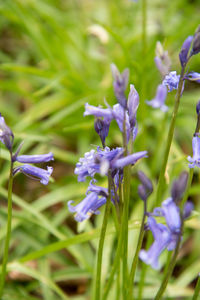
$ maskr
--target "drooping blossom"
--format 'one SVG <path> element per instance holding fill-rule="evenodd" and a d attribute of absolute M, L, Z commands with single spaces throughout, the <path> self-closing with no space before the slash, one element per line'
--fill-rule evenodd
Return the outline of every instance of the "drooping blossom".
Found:
<path fill-rule="evenodd" d="M 141 250 L 139 255 L 140 259 L 144 261 L 147 264 L 151 265 L 151 267 L 155 269 L 159 269 L 159 257 L 166 248 L 169 252 L 175 249 L 179 238 L 182 234 L 181 230 L 182 226 L 180 214 L 180 210 L 172 198 L 169 198 L 162 202 L 162 207 L 155 208 L 153 213 L 149 214 L 148 221 L 148 226 L 152 233 L 154 238 L 154 242 L 148 251 L 144 250 Z M 193 209 L 193 205 L 186 203 L 184 209 L 183 217 L 188 217 Z M 164 216 L 166 223 L 166 225 L 161 224 L 157 223 L 153 216 Z"/>
<path fill-rule="evenodd" d="M 164 104 L 167 96 L 167 87 L 165 85 L 161 84 L 157 87 L 156 95 L 155 98 L 150 101 L 147 100 L 146 102 L 148 105 L 153 107 L 154 108 L 158 108 L 164 112 L 166 112 L 168 110 L 168 106 L 167 106 Z"/>
<path fill-rule="evenodd" d="M 179 82 L 180 78 L 180 75 L 178 75 L 177 76 L 176 71 L 173 71 L 171 72 L 167 75 L 165 77 L 162 83 L 162 84 L 167 86 L 169 91 L 170 92 L 175 89 L 175 90 L 178 89 Z"/>
<path fill-rule="evenodd" d="M 200 137 L 199 135 L 195 135 L 192 140 L 193 156 L 194 157 L 188 156 L 188 157 L 189 165 L 188 163 L 189 168 L 194 168 L 195 166 L 200 167 Z"/>
<path fill-rule="evenodd" d="M 5 145 L 9 151 L 11 151 L 14 139 L 14 136 L 11 130 L 6 124 L 3 116 L 0 113 L 0 140 L 4 145 L 5 143 Z"/>
<path fill-rule="evenodd" d="M 24 174 L 33 179 L 39 179 L 42 184 L 47 185 L 49 181 L 49 177 L 50 177 L 53 171 L 53 168 L 48 166 L 47 165 L 47 170 L 45 170 L 41 168 L 36 167 L 28 164 L 23 164 L 23 165 L 16 167 L 13 171 L 13 175 L 14 175 L 20 172 Z"/>
<path fill-rule="evenodd" d="M 185 79 L 188 79 L 189 81 L 193 81 L 197 83 L 200 83 L 200 73 L 196 72 L 192 72 L 188 73 L 185 77 Z"/>
<path fill-rule="evenodd" d="M 49 154 L 37 155 L 23 155 L 17 156 L 15 160 L 21 163 L 39 163 L 48 162 L 54 160 L 53 153 L 51 152 L 47 153 Z"/>

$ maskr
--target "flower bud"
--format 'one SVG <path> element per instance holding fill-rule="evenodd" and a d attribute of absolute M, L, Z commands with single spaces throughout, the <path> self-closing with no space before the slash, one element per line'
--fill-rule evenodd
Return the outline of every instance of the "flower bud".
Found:
<path fill-rule="evenodd" d="M 200 25 L 197 29 L 195 34 L 194 37 L 192 49 L 191 55 L 194 55 L 199 53 L 200 51 Z"/>
<path fill-rule="evenodd" d="M 196 106 L 196 110 L 198 117 L 200 113 L 200 100 L 199 100 Z"/>
<path fill-rule="evenodd" d="M 184 42 L 182 46 L 181 50 L 179 54 L 179 58 L 181 63 L 182 68 L 187 62 L 188 60 L 188 54 L 193 38 L 193 36 L 188 36 L 188 37 Z"/>
<path fill-rule="evenodd" d="M 144 201 L 146 201 L 148 197 L 148 195 L 145 187 L 143 186 L 145 185 L 140 184 L 138 187 L 138 194 L 140 198 Z"/>
<path fill-rule="evenodd" d="M 95 130 L 99 136 L 101 140 L 103 146 L 105 146 L 105 138 L 107 137 L 109 129 L 110 123 L 111 122 L 106 122 L 106 121 L 99 118 L 97 118 L 94 123 L 94 126 Z"/>
<path fill-rule="evenodd" d="M 171 195 L 174 201 L 177 203 L 180 201 L 186 188 L 188 177 L 188 173 L 184 171 L 185 172 L 182 172 L 178 179 L 174 181 L 171 189 Z"/>
<path fill-rule="evenodd" d="M 142 171 L 138 171 L 138 177 L 142 184 L 148 192 L 148 194 L 153 192 L 153 186 L 151 181 Z"/>
<path fill-rule="evenodd" d="M 11 151 L 14 139 L 14 136 L 11 130 L 6 124 L 4 119 L 1 115 L 0 113 L 0 140 L 4 145 L 5 143 L 5 145 L 9 151 Z"/>
<path fill-rule="evenodd" d="M 129 69 L 125 69 L 121 74 L 115 64 L 111 64 L 111 68 L 113 79 L 114 79 L 113 84 L 114 92 L 117 99 L 120 105 L 122 105 L 125 109 L 127 105 L 127 100 L 125 94 L 125 90 L 126 90 L 129 79 Z"/>

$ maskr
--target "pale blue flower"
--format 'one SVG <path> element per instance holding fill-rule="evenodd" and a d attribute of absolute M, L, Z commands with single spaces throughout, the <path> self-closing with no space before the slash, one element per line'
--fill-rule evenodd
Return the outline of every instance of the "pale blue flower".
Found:
<path fill-rule="evenodd" d="M 161 84 L 159 85 L 158 85 L 155 98 L 150 101 L 146 101 L 146 105 L 147 103 L 148 105 L 153 107 L 154 108 L 158 108 L 164 112 L 166 112 L 168 110 L 168 106 L 167 106 L 164 104 L 167 96 L 167 87 L 165 85 Z"/>

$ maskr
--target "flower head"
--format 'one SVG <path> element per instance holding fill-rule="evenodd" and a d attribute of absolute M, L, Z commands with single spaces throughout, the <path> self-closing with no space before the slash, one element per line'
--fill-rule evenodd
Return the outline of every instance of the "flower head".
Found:
<path fill-rule="evenodd" d="M 193 153 L 193 157 L 189 156 L 188 156 L 187 160 L 188 158 L 189 164 L 189 168 L 194 168 L 195 166 L 200 167 L 200 136 L 198 135 L 197 135 L 193 137 L 192 142 Z"/>
<path fill-rule="evenodd" d="M 14 136 L 11 130 L 6 124 L 4 118 L 0 113 L 0 140 L 4 145 L 5 143 L 5 145 L 9 151 L 12 149 L 13 142 L 14 138 Z"/>
<path fill-rule="evenodd" d="M 157 87 L 157 90 L 155 98 L 150 101 L 146 101 L 146 102 L 148 105 L 153 107 L 154 108 L 158 108 L 162 110 L 164 112 L 166 112 L 168 109 L 168 107 L 164 104 L 167 96 L 167 87 L 165 85 L 161 84 Z"/>
<path fill-rule="evenodd" d="M 167 86 L 169 91 L 170 92 L 175 89 L 178 89 L 179 79 L 180 81 L 180 75 L 178 75 L 177 76 L 176 71 L 173 71 L 171 72 L 167 75 L 165 77 L 162 83 L 162 84 Z"/>
<path fill-rule="evenodd" d="M 39 178 L 40 182 L 45 185 L 47 185 L 49 181 L 49 177 L 50 177 L 53 171 L 53 168 L 51 167 L 47 167 L 47 170 L 45 170 L 41 168 L 36 167 L 28 164 L 24 164 L 24 165 L 19 166 L 15 168 L 14 167 L 13 174 L 14 175 L 20 172 L 32 178 L 32 179 L 36 179 Z"/>
<path fill-rule="evenodd" d="M 182 46 L 181 50 L 179 54 L 179 57 L 182 67 L 187 63 L 189 56 L 188 54 L 191 46 L 191 44 L 193 40 L 193 36 L 188 36 L 186 40 L 184 42 Z"/>

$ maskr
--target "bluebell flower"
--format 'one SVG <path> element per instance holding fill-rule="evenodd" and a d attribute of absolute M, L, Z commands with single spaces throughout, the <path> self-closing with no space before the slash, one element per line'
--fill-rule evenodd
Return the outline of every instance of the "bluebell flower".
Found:
<path fill-rule="evenodd" d="M 111 168 L 114 168 L 121 169 L 128 165 L 133 165 L 140 159 L 144 157 L 147 157 L 147 151 L 139 151 L 141 152 L 134 153 L 121 158 L 117 159 L 112 162 L 111 163 Z"/>
<path fill-rule="evenodd" d="M 0 140 L 4 145 L 5 143 L 5 145 L 9 151 L 11 151 L 14 139 L 14 136 L 11 130 L 6 124 L 4 118 L 0 113 Z"/>
<path fill-rule="evenodd" d="M 184 42 L 182 46 L 181 50 L 179 54 L 179 57 L 182 67 L 187 63 L 189 56 L 189 52 L 191 45 L 191 44 L 193 40 L 193 36 L 188 36 L 186 40 Z"/>
<path fill-rule="evenodd" d="M 47 153 L 49 154 L 37 155 L 21 155 L 16 157 L 15 160 L 16 161 L 20 162 L 21 163 L 39 163 L 48 162 L 54 160 L 53 153 L 51 152 Z"/>
<path fill-rule="evenodd" d="M 136 115 L 139 104 L 139 95 L 137 91 L 134 86 L 134 85 L 131 84 L 130 87 L 130 91 L 128 97 L 127 106 L 129 118 L 130 128 L 132 128 L 133 129 L 136 124 Z"/>
<path fill-rule="evenodd" d="M 191 55 L 195 55 L 199 53 L 200 51 L 200 27 L 199 25 L 196 31 L 194 36 L 192 48 Z"/>
<path fill-rule="evenodd" d="M 179 89 L 178 88 L 180 77 L 180 75 L 178 75 L 177 76 L 176 71 L 173 71 L 171 72 L 167 75 L 165 77 L 162 83 L 162 84 L 167 86 L 169 91 L 170 92 L 175 89 Z"/>
<path fill-rule="evenodd" d="M 155 269 L 159 269 L 159 264 L 158 260 L 161 253 L 166 249 L 169 251 L 175 250 L 180 235 L 182 234 L 181 229 L 182 226 L 180 214 L 180 209 L 172 198 L 169 198 L 162 202 L 162 207 L 158 207 L 154 209 L 153 213 L 148 213 L 149 217 L 148 218 L 148 225 L 150 230 L 151 230 L 154 237 L 154 241 L 152 245 L 148 251 L 141 250 L 139 255 L 140 259 L 146 263 L 151 265 Z M 189 216 L 194 206 L 190 203 L 186 203 L 184 207 L 183 217 L 186 218 Z M 162 224 L 158 224 L 152 216 L 164 216 L 167 226 Z"/>
<path fill-rule="evenodd" d="M 94 126 L 95 130 L 99 136 L 101 140 L 103 147 L 105 146 L 105 140 L 108 135 L 110 124 L 110 122 L 105 120 L 103 120 L 99 118 L 98 117 L 95 121 Z"/>
<path fill-rule="evenodd" d="M 155 269 L 159 269 L 159 263 L 158 259 L 161 254 L 167 247 L 170 241 L 170 233 L 168 229 L 165 225 L 161 224 L 158 224 L 153 217 L 149 217 L 148 220 L 148 224 L 149 228 L 152 232 L 154 239 L 154 241 L 152 245 L 149 249 L 148 251 L 142 250 L 141 250 L 139 255 L 140 259 L 146 263 L 146 264 L 151 265 L 151 267 Z"/>
<path fill-rule="evenodd" d="M 13 174 L 14 175 L 20 172 L 24 174 L 33 179 L 37 179 L 38 178 L 42 184 L 47 185 L 49 181 L 49 177 L 50 177 L 53 171 L 53 168 L 51 167 L 47 167 L 47 170 L 45 170 L 41 168 L 36 167 L 28 164 L 24 164 L 24 165 L 19 166 L 15 168 L 14 167 Z"/>
<path fill-rule="evenodd" d="M 128 142 L 130 137 L 131 129 L 129 118 L 128 111 L 123 108 L 120 104 L 117 104 L 113 106 L 113 116 L 117 123 L 121 132 L 125 131 L 124 130 L 124 115 L 126 118 L 126 130 L 127 142 Z"/>
<path fill-rule="evenodd" d="M 127 100 L 125 95 L 125 91 L 127 87 L 129 79 L 129 69 L 125 69 L 121 74 L 115 64 L 111 64 L 111 69 L 114 81 L 113 82 L 113 86 L 115 95 L 119 103 L 122 107 L 126 108 L 127 104 Z"/>
<path fill-rule="evenodd" d="M 193 81 L 199 83 L 200 83 L 200 73 L 196 72 L 192 72 L 188 73 L 185 77 L 185 79 L 187 79 L 191 81 Z"/>
<path fill-rule="evenodd" d="M 98 195 L 101 196 L 108 197 L 108 188 L 105 188 L 100 186 L 96 186 L 94 183 L 98 182 L 94 179 L 92 179 L 89 184 L 86 194 L 86 195 L 90 192 L 94 192 Z"/>
<path fill-rule="evenodd" d="M 169 59 L 168 51 L 164 51 L 162 44 L 159 42 L 157 42 L 156 47 L 156 56 L 154 60 L 157 68 L 160 72 L 162 76 L 164 76 L 170 72 L 171 62 L 170 57 Z"/>
<path fill-rule="evenodd" d="M 168 109 L 168 107 L 164 104 L 167 96 L 167 87 L 165 85 L 161 84 L 159 85 L 158 85 L 155 98 L 150 101 L 146 101 L 146 105 L 147 103 L 148 105 L 153 107 L 154 108 L 158 108 L 162 110 L 164 112 L 166 112 Z"/>
<path fill-rule="evenodd" d="M 68 207 L 70 212 L 75 212 L 75 220 L 79 222 L 81 222 L 84 220 L 88 219 L 93 214 L 99 214 L 98 208 L 99 208 L 106 203 L 106 197 L 99 197 L 97 193 L 96 192 L 92 192 L 88 194 L 78 205 L 74 206 L 70 205 L 75 202 L 73 201 L 69 201 L 68 203 Z"/>
<path fill-rule="evenodd" d="M 193 157 L 189 156 L 188 157 L 188 161 L 191 163 L 187 165 L 190 167 L 188 168 L 194 168 L 195 166 L 200 167 L 200 136 L 198 135 L 197 135 L 193 137 L 192 142 L 193 153 Z"/>
<path fill-rule="evenodd" d="M 113 115 L 112 110 L 111 108 L 106 108 L 96 107 L 92 105 L 89 105 L 87 102 L 85 105 L 85 109 L 84 116 L 92 115 L 98 117 L 102 117 L 108 122 L 112 120 L 113 119 Z"/>

